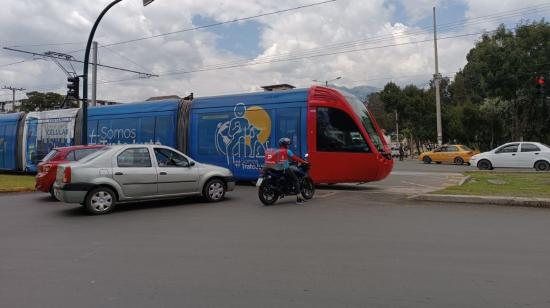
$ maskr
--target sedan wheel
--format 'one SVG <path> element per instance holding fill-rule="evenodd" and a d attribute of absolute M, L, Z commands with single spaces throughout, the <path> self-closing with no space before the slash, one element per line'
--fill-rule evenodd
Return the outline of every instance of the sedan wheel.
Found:
<path fill-rule="evenodd" d="M 84 205 L 87 211 L 92 214 L 96 215 L 105 214 L 111 212 L 114 208 L 116 204 L 116 200 L 114 192 L 110 189 L 106 187 L 98 187 L 88 193 Z"/>
<path fill-rule="evenodd" d="M 426 156 L 423 158 L 423 162 L 426 164 L 430 164 L 432 160 L 431 159 L 429 156 Z"/>
<path fill-rule="evenodd" d="M 490 170 L 492 169 L 492 165 L 489 161 L 484 159 L 484 160 L 479 161 L 477 165 L 478 169 L 483 170 Z"/>
<path fill-rule="evenodd" d="M 460 165 L 464 164 L 464 162 L 463 158 L 459 157 L 457 157 L 454 159 L 454 163 L 458 165 Z"/>
<path fill-rule="evenodd" d="M 548 162 L 544 161 L 537 161 L 534 166 L 537 171 L 549 171 L 550 169 L 550 164 Z"/>
<path fill-rule="evenodd" d="M 52 199 L 57 200 L 57 196 L 56 198 L 55 194 L 53 186 L 53 184 L 51 188 L 50 186 L 49 193 Z"/>
<path fill-rule="evenodd" d="M 208 181 L 203 190 L 203 195 L 207 202 L 216 202 L 222 200 L 224 197 L 226 192 L 226 188 L 224 183 L 220 180 L 218 179 L 215 179 Z"/>

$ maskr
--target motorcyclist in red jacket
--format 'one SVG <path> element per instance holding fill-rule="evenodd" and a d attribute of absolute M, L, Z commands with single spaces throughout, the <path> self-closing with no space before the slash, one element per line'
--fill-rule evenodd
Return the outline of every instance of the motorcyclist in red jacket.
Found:
<path fill-rule="evenodd" d="M 299 179 L 290 167 L 290 162 L 295 161 L 304 164 L 308 164 L 308 162 L 302 159 L 298 156 L 294 154 L 292 150 L 288 149 L 292 141 L 288 138 L 281 138 L 279 141 L 279 159 L 283 162 L 284 172 L 285 176 L 293 181 L 296 195 L 297 197 L 296 204 L 303 204 L 304 200 L 301 195 L 301 187 Z"/>

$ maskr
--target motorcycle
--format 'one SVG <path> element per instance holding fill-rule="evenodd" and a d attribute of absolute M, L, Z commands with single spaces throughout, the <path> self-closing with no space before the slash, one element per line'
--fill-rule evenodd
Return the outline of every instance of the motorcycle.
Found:
<path fill-rule="evenodd" d="M 256 184 L 259 188 L 258 195 L 261 202 L 267 206 L 274 204 L 279 199 L 281 199 L 288 195 L 296 195 L 293 181 L 286 178 L 283 170 L 276 170 L 268 168 L 264 168 Z M 300 182 L 301 190 L 301 194 L 306 201 L 314 197 L 315 187 L 313 182 L 309 175 L 310 164 L 302 164 L 298 166 L 294 165 L 289 166 L 294 169 L 293 170 Z"/>

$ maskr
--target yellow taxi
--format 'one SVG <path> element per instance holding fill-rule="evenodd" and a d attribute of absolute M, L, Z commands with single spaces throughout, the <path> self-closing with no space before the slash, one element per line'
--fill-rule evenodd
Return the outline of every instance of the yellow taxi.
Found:
<path fill-rule="evenodd" d="M 479 151 L 473 150 L 468 147 L 464 145 L 456 144 L 450 145 L 444 145 L 431 151 L 421 153 L 419 156 L 419 160 L 423 161 L 425 164 L 429 164 L 432 162 L 440 163 L 444 162 L 449 163 L 453 163 L 459 165 L 461 165 L 465 163 L 469 163 L 470 158 L 474 155 L 479 153 Z"/>

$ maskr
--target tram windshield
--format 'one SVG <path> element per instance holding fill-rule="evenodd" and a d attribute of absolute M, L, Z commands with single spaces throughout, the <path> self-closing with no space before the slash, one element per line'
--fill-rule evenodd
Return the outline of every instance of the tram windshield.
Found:
<path fill-rule="evenodd" d="M 375 128 L 368 111 L 363 102 L 361 102 L 358 98 L 351 94 L 347 93 L 342 93 L 355 112 L 361 120 L 363 126 L 367 132 L 372 142 L 379 152 L 384 152 L 384 146 L 380 136 Z"/>

